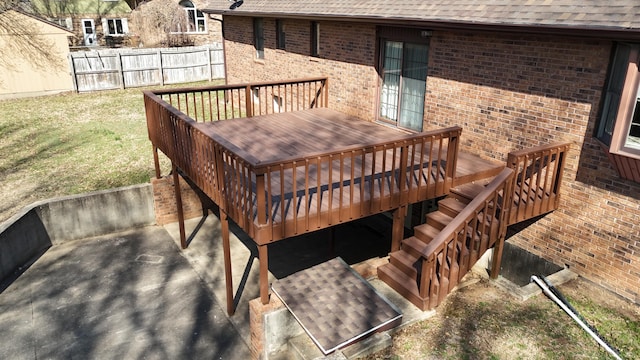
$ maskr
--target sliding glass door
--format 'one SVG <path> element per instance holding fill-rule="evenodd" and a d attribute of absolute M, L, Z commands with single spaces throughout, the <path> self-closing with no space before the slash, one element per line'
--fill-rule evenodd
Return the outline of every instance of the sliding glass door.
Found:
<path fill-rule="evenodd" d="M 422 131 L 426 85 L 428 54 L 428 45 L 395 41 L 383 40 L 382 45 L 382 84 L 380 94 L 379 120 L 393 123 L 397 126 L 417 131 Z"/>

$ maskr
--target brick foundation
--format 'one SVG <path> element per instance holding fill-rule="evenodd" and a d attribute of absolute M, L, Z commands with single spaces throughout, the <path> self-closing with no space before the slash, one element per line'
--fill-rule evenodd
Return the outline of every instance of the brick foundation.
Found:
<path fill-rule="evenodd" d="M 153 188 L 154 200 L 154 206 L 156 222 L 159 226 L 178 221 L 177 208 L 174 184 L 172 174 L 158 179 L 154 177 L 151 182 Z M 195 218 L 203 215 L 202 203 L 194 190 L 180 177 L 180 185 L 183 209 L 185 219 Z"/>
<path fill-rule="evenodd" d="M 265 305 L 262 303 L 260 297 L 249 301 L 250 323 L 250 333 L 251 337 L 250 342 L 250 347 L 252 359 L 256 360 L 261 359 L 265 359 L 267 355 L 264 348 L 265 344 L 264 314 L 284 307 L 283 303 L 275 296 L 271 296 L 269 303 Z"/>

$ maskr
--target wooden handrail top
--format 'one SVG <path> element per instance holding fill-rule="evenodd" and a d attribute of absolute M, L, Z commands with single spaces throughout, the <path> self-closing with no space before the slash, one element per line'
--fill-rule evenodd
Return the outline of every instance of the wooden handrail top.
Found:
<path fill-rule="evenodd" d="M 310 77 L 312 78 L 292 79 L 281 81 L 269 81 L 250 83 L 244 83 L 229 85 L 219 85 L 195 87 L 175 88 L 169 89 L 147 90 L 143 93 L 152 93 L 156 95 L 177 94 L 206 91 L 220 91 L 242 89 L 248 87 L 261 87 L 268 86 L 287 85 L 299 83 L 304 83 L 328 80 L 328 77 Z"/>
<path fill-rule="evenodd" d="M 509 157 L 516 156 L 516 157 L 525 155 L 531 153 L 546 151 L 557 148 L 565 148 L 566 151 L 572 144 L 568 142 L 556 142 L 535 147 L 529 148 L 513 151 L 509 153 Z"/>
<path fill-rule="evenodd" d="M 421 250 L 422 258 L 429 259 L 429 256 L 435 256 L 438 250 L 445 245 L 447 241 L 453 233 L 457 233 L 458 230 L 465 225 L 466 220 L 470 217 L 479 209 L 483 207 L 486 199 L 493 195 L 498 188 L 511 177 L 514 171 L 510 168 L 506 168 L 488 184 L 483 191 L 474 198 L 452 221 Z"/>

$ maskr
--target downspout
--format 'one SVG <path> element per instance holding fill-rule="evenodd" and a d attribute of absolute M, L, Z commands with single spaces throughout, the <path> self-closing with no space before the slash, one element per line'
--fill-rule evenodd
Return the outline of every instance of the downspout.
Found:
<path fill-rule="evenodd" d="M 595 340 L 608 352 L 617 360 L 622 360 L 622 359 L 616 350 L 612 347 L 604 340 L 597 333 L 592 327 L 584 322 L 577 312 L 556 289 L 543 278 L 543 280 L 532 274 L 531 280 L 537 284 L 547 296 L 559 306 Z"/>
<path fill-rule="evenodd" d="M 228 64 L 226 56 L 226 48 L 225 44 L 226 42 L 224 24 L 224 15 L 220 15 L 223 17 L 219 19 L 212 17 L 210 13 L 208 17 L 211 20 L 220 22 L 221 26 L 222 43 L 222 47 L 224 62 L 224 73 L 225 85 L 228 85 L 227 74 L 228 74 L 227 69 L 227 64 Z"/>

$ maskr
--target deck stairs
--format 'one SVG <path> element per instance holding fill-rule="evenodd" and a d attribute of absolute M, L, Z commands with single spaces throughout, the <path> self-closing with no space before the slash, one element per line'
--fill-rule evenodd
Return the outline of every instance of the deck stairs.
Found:
<path fill-rule="evenodd" d="M 434 253 L 426 254 L 424 253 L 438 236 L 485 188 L 484 184 L 488 184 L 490 179 L 454 187 L 448 196 L 438 202 L 438 209 L 426 215 L 426 223 L 414 227 L 414 235 L 404 239 L 399 250 L 390 253 L 389 262 L 378 268 L 378 277 L 423 311 L 438 305 L 483 254 L 494 245 L 498 238 L 500 229 L 499 221 L 495 215 L 481 215 L 473 223 L 465 226 L 477 228 L 464 230 L 466 241 L 451 241 L 445 245 L 447 249 L 442 252 L 442 246 L 434 247 Z M 434 258 L 435 266 L 428 271 L 423 271 L 423 266 L 428 266 L 430 257 Z M 421 277 L 429 274 L 432 278 L 427 281 L 422 281 Z M 420 283 L 429 287 L 428 291 L 420 290 Z M 492 209 L 496 204 L 488 203 L 488 210 Z M 480 228 L 487 228 L 483 231 L 479 231 Z"/>
<path fill-rule="evenodd" d="M 557 143 L 513 152 L 509 154 L 506 168 L 497 176 L 457 186 L 451 189 L 449 195 L 439 201 L 437 210 L 427 214 L 425 223 L 414 227 L 414 235 L 403 239 L 398 249 L 393 249 L 389 256 L 389 263 L 378 267 L 378 277 L 396 291 L 422 310 L 432 309 L 441 303 L 447 295 L 488 249 L 494 248 L 491 273 L 494 278 L 498 276 L 507 226 L 553 211 L 558 207 L 565 160 L 570 147 L 568 143 Z"/>

